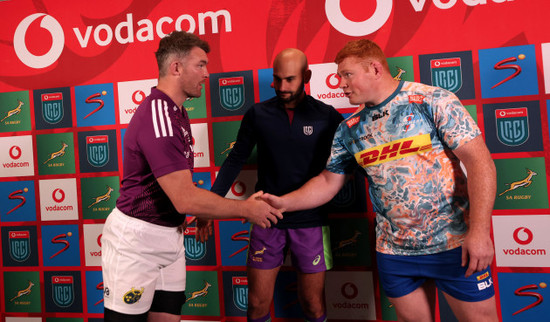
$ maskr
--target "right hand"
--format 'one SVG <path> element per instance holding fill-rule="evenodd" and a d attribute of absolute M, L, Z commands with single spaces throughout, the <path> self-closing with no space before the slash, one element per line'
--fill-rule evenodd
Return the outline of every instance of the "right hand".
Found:
<path fill-rule="evenodd" d="M 261 199 L 273 207 L 279 209 L 283 209 L 284 207 L 283 200 L 281 197 L 273 195 L 268 193 L 265 193 L 260 196 Z"/>
<path fill-rule="evenodd" d="M 262 199 L 263 191 L 259 191 L 249 197 L 245 202 L 244 212 L 243 216 L 245 220 L 259 226 L 263 228 L 271 227 L 272 222 L 274 225 L 278 220 L 283 218 L 282 210 L 271 206 Z"/>

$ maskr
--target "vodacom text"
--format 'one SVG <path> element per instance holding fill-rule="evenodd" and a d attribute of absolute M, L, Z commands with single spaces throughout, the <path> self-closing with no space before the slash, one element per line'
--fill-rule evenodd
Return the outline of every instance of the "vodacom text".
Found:
<path fill-rule="evenodd" d="M 113 26 L 102 24 L 95 26 L 90 25 L 83 28 L 73 27 L 72 30 L 79 45 L 83 48 L 88 47 L 91 41 L 100 46 L 107 46 L 114 40 L 120 44 L 151 41 L 156 37 L 161 38 L 172 30 L 182 30 L 193 33 L 198 29 L 199 36 L 208 33 L 216 34 L 220 32 L 220 25 L 224 27 L 223 32 L 232 32 L 231 13 L 226 10 L 219 10 L 215 12 L 209 11 L 198 13 L 196 17 L 188 14 L 183 14 L 176 17 L 164 16 L 156 20 L 142 19 L 138 20 L 130 13 L 126 14 L 126 19 Z M 14 34 L 14 48 L 17 56 L 24 64 L 32 68 L 44 68 L 50 66 L 61 56 L 65 43 L 65 36 L 64 31 L 69 29 L 63 26 L 53 17 L 44 13 L 35 13 L 24 18 L 18 25 Z M 25 42 L 27 31 L 31 24 L 40 18 L 40 27 L 47 30 L 52 35 L 52 44 L 47 53 L 40 56 L 35 55 L 28 50 Z"/>
<path fill-rule="evenodd" d="M 353 21 L 347 18 L 342 11 L 340 4 L 341 0 L 325 0 L 325 12 L 328 20 L 335 29 L 344 34 L 351 36 L 364 36 L 373 33 L 382 27 L 389 19 L 393 6 L 394 0 L 376 0 L 376 8 L 374 13 L 364 21 Z M 491 2 L 496 3 L 502 3 L 514 1 L 515 0 L 409 0 L 410 4 L 416 12 L 422 12 L 425 8 L 426 2 L 431 2 L 439 9 L 449 9 L 453 7 L 458 3 L 461 2 L 470 7 L 481 5 L 486 5 Z M 396 0 L 395 3 L 401 5 L 406 5 L 406 0 Z"/>

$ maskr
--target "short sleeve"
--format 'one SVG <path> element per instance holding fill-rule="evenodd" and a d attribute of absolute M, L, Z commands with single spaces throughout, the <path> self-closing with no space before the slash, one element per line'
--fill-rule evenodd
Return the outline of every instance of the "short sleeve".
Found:
<path fill-rule="evenodd" d="M 176 127 L 174 122 L 166 122 L 164 131 L 158 129 L 154 130 L 155 125 L 153 121 L 143 125 L 139 136 L 138 143 L 155 177 L 157 178 L 175 171 L 190 169 L 188 159 L 193 157 L 191 148 L 184 138 L 184 129 Z M 191 133 L 188 133 L 187 137 L 191 137 Z"/>
<path fill-rule="evenodd" d="M 341 123 L 336 132 L 333 141 L 329 158 L 327 162 L 326 169 L 331 172 L 338 174 L 347 174 L 352 173 L 355 168 L 357 164 L 353 155 L 346 147 L 342 139 L 345 135 L 344 128 Z"/>
<path fill-rule="evenodd" d="M 447 146 L 453 150 L 468 142 L 482 133 L 476 123 L 469 113 L 459 100 L 454 93 L 442 89 L 438 89 L 434 92 L 432 106 L 434 114 L 434 121 L 437 127 L 440 138 Z"/>

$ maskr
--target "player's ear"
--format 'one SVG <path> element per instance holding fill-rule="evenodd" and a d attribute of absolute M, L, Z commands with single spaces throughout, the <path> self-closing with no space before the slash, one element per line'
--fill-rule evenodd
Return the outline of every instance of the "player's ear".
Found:
<path fill-rule="evenodd" d="M 371 62 L 369 67 L 373 70 L 372 71 L 377 78 L 382 76 L 383 72 L 384 72 L 384 68 L 381 63 L 375 60 Z"/>
<path fill-rule="evenodd" d="M 312 75 L 312 71 L 309 69 L 307 69 L 304 73 L 303 77 L 304 79 L 304 84 L 310 83 L 309 82 L 310 80 Z"/>

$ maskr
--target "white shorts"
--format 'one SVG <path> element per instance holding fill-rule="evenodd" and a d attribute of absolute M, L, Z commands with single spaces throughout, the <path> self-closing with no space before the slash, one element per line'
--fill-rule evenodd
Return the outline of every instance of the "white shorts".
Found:
<path fill-rule="evenodd" d="M 102 267 L 104 290 L 104 306 L 109 309 L 120 313 L 131 314 L 141 314 L 147 312 L 151 306 L 155 290 L 179 292 L 185 291 L 186 279 L 184 237 L 178 227 L 165 227 L 146 222 L 142 220 L 127 216 L 115 208 L 108 217 L 105 223 L 101 239 L 102 249 Z"/>

